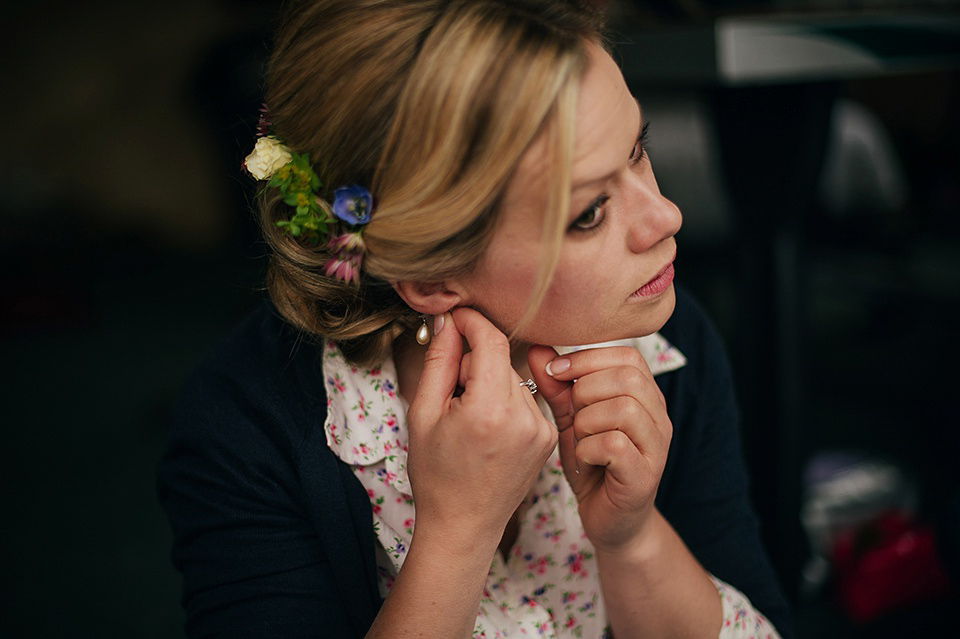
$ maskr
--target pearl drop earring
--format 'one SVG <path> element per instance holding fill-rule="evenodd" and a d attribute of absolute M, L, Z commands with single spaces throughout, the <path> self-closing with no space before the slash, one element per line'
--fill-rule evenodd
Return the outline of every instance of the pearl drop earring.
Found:
<path fill-rule="evenodd" d="M 425 346 L 431 341 L 431 334 L 428 326 L 427 325 L 427 321 L 425 316 L 421 315 L 422 324 L 418 329 L 416 333 L 416 340 L 420 345 Z"/>

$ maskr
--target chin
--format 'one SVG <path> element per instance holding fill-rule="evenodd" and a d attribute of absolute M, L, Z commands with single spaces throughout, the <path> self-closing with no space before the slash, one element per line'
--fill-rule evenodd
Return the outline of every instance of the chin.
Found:
<path fill-rule="evenodd" d="M 676 304 L 676 292 L 673 284 L 671 283 L 667 290 L 663 292 L 662 296 L 657 302 L 655 308 L 655 312 L 651 313 L 652 328 L 644 333 L 644 335 L 653 333 L 661 330 L 673 314 Z"/>
<path fill-rule="evenodd" d="M 592 326 L 582 326 L 579 318 L 575 319 L 579 324 L 571 331 L 569 327 L 553 327 L 553 330 L 537 331 L 538 319 L 534 320 L 528 328 L 517 335 L 515 341 L 532 344 L 543 344 L 553 346 L 580 346 L 645 336 L 661 330 L 673 313 L 676 303 L 675 289 L 672 283 L 669 288 L 655 298 L 631 310 L 628 316 L 608 322 L 598 322 Z M 596 325 L 605 324 L 605 329 L 597 330 Z"/>

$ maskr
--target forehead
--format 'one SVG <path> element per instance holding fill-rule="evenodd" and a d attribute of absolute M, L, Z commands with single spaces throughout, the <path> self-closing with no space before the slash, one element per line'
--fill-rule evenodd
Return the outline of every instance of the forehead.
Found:
<path fill-rule="evenodd" d="M 615 61 L 600 45 L 588 41 L 585 45 L 588 63 L 580 83 L 578 93 L 571 178 L 574 184 L 585 182 L 601 177 L 625 163 L 639 127 L 637 106 Z M 505 205 L 510 206 L 536 206 L 539 210 L 547 191 L 552 163 L 549 156 L 549 143 L 546 132 L 541 132 L 523 155 L 505 193 Z"/>

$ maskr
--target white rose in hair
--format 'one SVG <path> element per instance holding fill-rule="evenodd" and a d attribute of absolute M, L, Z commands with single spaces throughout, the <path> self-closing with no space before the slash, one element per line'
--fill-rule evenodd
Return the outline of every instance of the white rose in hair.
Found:
<path fill-rule="evenodd" d="M 271 136 L 258 138 L 254 149 L 245 159 L 245 167 L 249 173 L 259 180 L 265 180 L 271 178 L 278 170 L 292 159 L 290 152 L 283 143 Z"/>

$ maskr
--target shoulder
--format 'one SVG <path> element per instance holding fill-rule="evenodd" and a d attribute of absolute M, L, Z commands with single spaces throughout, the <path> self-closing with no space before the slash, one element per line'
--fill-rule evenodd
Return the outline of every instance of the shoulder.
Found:
<path fill-rule="evenodd" d="M 187 612 L 187 636 L 290 636 L 302 633 L 349 635 L 347 627 L 367 628 L 379 603 L 372 558 L 373 532 L 359 527 L 370 520 L 370 506 L 361 485 L 326 446 L 323 427 L 326 407 L 320 350 L 279 318 L 271 306 L 265 304 L 243 319 L 197 368 L 185 384 L 173 414 L 167 446 L 157 470 L 158 496 L 173 529 L 172 562 L 183 575 L 183 602 Z M 343 605 L 342 592 L 355 593 L 347 606 Z"/>
<path fill-rule="evenodd" d="M 225 440 L 239 447 L 250 440 L 238 436 L 237 429 L 256 428 L 284 448 L 295 447 L 307 437 L 313 429 L 322 428 L 325 402 L 319 349 L 278 316 L 271 305 L 264 302 L 242 320 L 204 359 L 185 382 L 173 411 L 172 436 L 197 437 Z"/>
<path fill-rule="evenodd" d="M 325 407 L 319 349 L 304 341 L 265 304 L 250 313 L 216 346 L 188 378 L 172 411 L 165 452 L 158 467 L 158 495 L 173 525 L 178 542 L 193 528 L 209 528 L 216 523 L 209 519 L 216 515 L 235 521 L 255 513 L 274 515 L 302 510 L 303 476 L 336 461 L 309 451 L 328 452 L 323 443 Z"/>
<path fill-rule="evenodd" d="M 197 509 L 185 506 L 198 500 L 223 501 L 250 510 L 266 504 L 279 510 L 291 510 L 298 499 L 304 469 L 304 452 L 322 443 L 326 404 L 319 349 L 299 337 L 295 330 L 276 315 L 271 305 L 265 303 L 249 314 L 215 347 L 186 380 L 171 414 L 166 450 L 158 467 L 158 486 L 161 502 L 167 509 L 174 527 L 196 524 Z M 311 466 L 325 461 L 308 455 Z"/>

